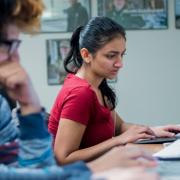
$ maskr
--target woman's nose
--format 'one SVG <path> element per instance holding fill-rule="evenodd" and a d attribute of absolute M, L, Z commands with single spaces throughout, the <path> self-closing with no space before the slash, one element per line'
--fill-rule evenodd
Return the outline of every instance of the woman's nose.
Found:
<path fill-rule="evenodd" d="M 114 66 L 118 68 L 122 68 L 123 66 L 123 62 L 121 57 L 119 58 L 118 59 L 115 63 Z"/>

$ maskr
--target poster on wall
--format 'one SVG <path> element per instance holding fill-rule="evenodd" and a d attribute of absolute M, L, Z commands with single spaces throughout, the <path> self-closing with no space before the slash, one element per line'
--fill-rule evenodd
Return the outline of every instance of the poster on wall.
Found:
<path fill-rule="evenodd" d="M 175 0 L 175 20 L 176 28 L 180 29 L 180 0 Z"/>
<path fill-rule="evenodd" d="M 167 0 L 97 0 L 97 7 L 98 15 L 101 16 L 106 16 L 114 20 L 118 23 L 122 25 L 125 29 L 129 30 L 138 29 L 165 29 L 168 27 L 167 16 Z"/>
<path fill-rule="evenodd" d="M 71 32 L 75 30 L 78 26 L 85 25 L 89 19 L 91 15 L 90 0 L 43 0 L 45 5 L 45 9 L 43 15 L 42 14 L 41 27 L 41 32 Z"/>
<path fill-rule="evenodd" d="M 64 68 L 64 60 L 68 53 L 70 49 L 70 44 L 69 39 L 50 39 L 52 40 L 47 40 L 46 44 L 47 48 L 47 80 L 49 85 L 53 85 L 62 84 L 64 83 L 64 80 L 67 74 Z"/>

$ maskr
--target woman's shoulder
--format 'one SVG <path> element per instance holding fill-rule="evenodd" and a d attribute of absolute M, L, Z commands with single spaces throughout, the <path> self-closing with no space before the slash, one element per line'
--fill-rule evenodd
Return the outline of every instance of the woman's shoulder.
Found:
<path fill-rule="evenodd" d="M 64 86 L 63 84 L 63 89 L 69 89 L 70 91 L 74 90 L 73 91 L 87 92 L 91 92 L 92 90 L 91 86 L 85 79 L 81 79 L 81 78 L 73 74 L 68 74 L 65 81 Z"/>
<path fill-rule="evenodd" d="M 60 98 L 65 99 L 74 98 L 87 100 L 94 99 L 95 95 L 94 91 L 93 91 L 91 86 L 87 81 L 76 76 L 72 74 L 69 74 L 66 79 L 64 84 L 58 95 L 58 99 Z"/>
<path fill-rule="evenodd" d="M 89 96 L 87 95 L 92 96 L 94 95 L 94 92 L 91 88 L 91 86 L 78 86 L 74 88 L 73 91 L 75 93 L 82 95 Z"/>

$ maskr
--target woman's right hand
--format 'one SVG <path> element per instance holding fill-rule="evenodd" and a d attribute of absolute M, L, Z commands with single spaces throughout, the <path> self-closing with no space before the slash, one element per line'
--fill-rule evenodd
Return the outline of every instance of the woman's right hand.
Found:
<path fill-rule="evenodd" d="M 118 136 L 114 137 L 117 139 L 119 145 L 124 144 L 131 143 L 136 141 L 140 139 L 152 139 L 156 137 L 155 133 L 147 126 L 137 125 L 132 125 L 130 128 L 123 133 Z"/>

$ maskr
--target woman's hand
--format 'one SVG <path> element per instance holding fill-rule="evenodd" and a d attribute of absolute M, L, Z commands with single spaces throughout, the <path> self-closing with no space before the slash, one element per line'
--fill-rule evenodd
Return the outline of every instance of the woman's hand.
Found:
<path fill-rule="evenodd" d="M 156 135 L 152 130 L 152 129 L 147 126 L 137 125 L 132 125 L 132 126 L 128 128 L 125 132 L 120 135 L 116 137 L 119 142 L 119 144 L 123 144 L 130 143 L 134 142 L 140 139 L 152 139 L 156 137 Z"/>
<path fill-rule="evenodd" d="M 157 137 L 172 137 L 176 135 L 174 134 L 180 133 L 180 125 L 163 125 L 165 126 L 161 126 L 153 127 L 151 128 Z"/>

